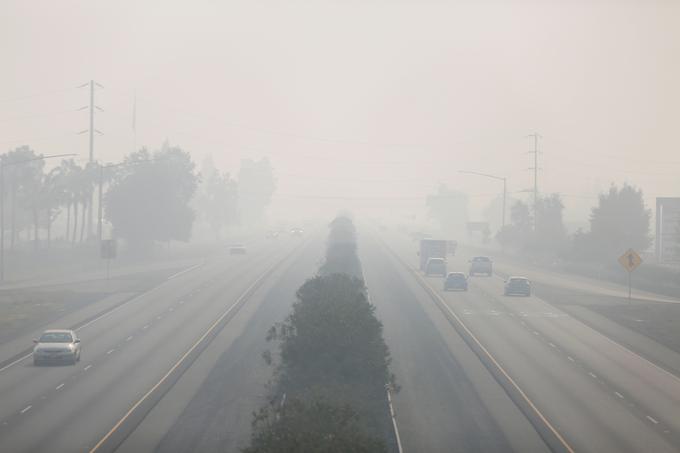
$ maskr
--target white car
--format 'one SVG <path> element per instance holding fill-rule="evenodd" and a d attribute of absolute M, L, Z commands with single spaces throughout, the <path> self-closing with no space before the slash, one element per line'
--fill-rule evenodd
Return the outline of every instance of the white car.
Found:
<path fill-rule="evenodd" d="M 45 363 L 69 363 L 73 365 L 80 360 L 81 350 L 81 341 L 73 330 L 46 330 L 38 339 L 34 339 L 35 346 L 33 352 L 33 360 L 35 366 Z"/>

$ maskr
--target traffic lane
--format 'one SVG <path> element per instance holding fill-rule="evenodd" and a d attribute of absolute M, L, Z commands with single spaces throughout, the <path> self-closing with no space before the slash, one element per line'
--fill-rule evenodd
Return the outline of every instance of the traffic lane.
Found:
<path fill-rule="evenodd" d="M 393 397 L 397 423 L 405 451 L 449 451 L 453 449 L 463 451 L 548 451 L 547 447 L 531 425 L 464 342 L 441 315 L 424 291 L 400 265 L 394 262 L 377 243 L 362 235 L 359 246 L 366 282 L 379 318 L 384 326 L 385 337 L 392 355 L 392 369 L 402 390 Z"/>
<path fill-rule="evenodd" d="M 680 434 L 680 420 L 677 416 L 680 411 L 680 379 L 606 337 L 564 312 L 536 297 L 524 298 L 502 296 L 503 281 L 499 278 L 472 280 L 472 284 L 478 286 L 491 298 L 499 303 L 496 308 L 523 319 L 528 326 L 537 331 L 551 344 L 567 352 L 569 356 L 586 366 L 590 373 L 620 395 L 625 395 L 628 402 L 632 401 L 644 411 L 644 417 L 650 416 L 653 424 L 665 424 L 674 436 Z"/>
<path fill-rule="evenodd" d="M 557 287 L 564 287 L 576 291 L 598 294 L 616 297 L 628 297 L 628 287 L 607 281 L 583 276 L 538 268 L 533 266 L 509 261 L 502 258 L 494 258 L 494 268 L 506 275 L 520 275 L 545 284 Z M 655 293 L 634 289 L 635 299 L 653 302 L 680 303 L 679 299 Z M 472 257 L 473 253 L 462 246 L 459 256 Z"/>
<path fill-rule="evenodd" d="M 121 302 L 125 302 L 120 293 L 113 292 L 109 297 L 92 302 L 77 310 L 70 312 L 38 329 L 31 329 L 17 339 L 0 345 L 0 364 L 30 347 L 32 338 L 37 338 L 45 330 L 51 328 L 74 328 L 84 321 L 95 318 L 106 312 L 116 308 Z M 224 264 L 227 254 L 227 248 L 220 253 L 214 253 L 201 262 L 177 271 L 166 278 L 160 283 L 139 294 L 144 294 L 156 288 L 166 280 L 175 279 L 201 266 L 210 269 L 216 263 Z M 261 241 L 260 243 L 253 243 L 251 255 L 257 256 L 268 251 L 272 246 Z M 143 274 L 138 275 L 149 274 L 149 269 L 140 269 Z M 134 298 L 134 294 L 129 294 L 124 297 L 128 299 Z M 235 264 L 240 257 L 232 257 Z M 4 365 L 0 370 L 0 375 L 6 367 Z"/>
<path fill-rule="evenodd" d="M 146 330 L 155 322 L 163 318 L 173 302 L 184 303 L 183 299 L 190 300 L 199 294 L 204 285 L 225 280 L 224 273 L 234 273 L 233 278 L 235 282 L 262 267 L 262 261 L 269 259 L 269 253 L 261 253 L 241 262 L 240 267 L 236 261 L 227 261 L 215 266 L 209 267 L 194 275 L 186 274 L 179 278 L 170 281 L 93 323 L 87 325 L 77 331 L 82 340 L 81 363 L 75 366 L 54 366 L 34 367 L 30 358 L 0 374 L 0 397 L 3 402 L 0 412 L 0 421 L 22 409 L 27 399 L 50 392 L 54 387 L 87 365 L 93 358 L 105 356 L 107 352 L 131 336 Z"/>
<path fill-rule="evenodd" d="M 76 386 L 65 386 L 57 390 L 42 404 L 37 404 L 27 412 L 14 417 L 5 432 L 8 436 L 0 436 L 0 446 L 5 445 L 12 449 L 39 451 L 43 448 L 60 451 L 72 451 L 80 445 L 73 442 L 96 441 L 98 435 L 115 423 L 116 416 L 120 417 L 139 394 L 147 389 L 160 378 L 199 335 L 197 329 L 202 328 L 214 318 L 213 310 L 208 310 L 201 299 L 212 300 L 214 295 L 206 294 L 194 300 L 192 304 L 185 303 L 183 311 L 178 308 L 164 318 L 167 322 L 158 321 L 155 327 L 144 328 L 148 333 L 140 336 L 123 347 L 109 349 L 100 356 L 105 359 L 86 370 L 87 364 L 80 375 L 74 375 L 72 379 L 81 378 Z M 241 278 L 221 289 L 232 298 L 238 297 L 237 292 L 246 288 L 249 279 Z M 104 329 L 115 329 L 115 319 L 103 324 Z M 38 435 L 33 427 L 39 427 Z M 122 334 L 119 341 L 125 341 Z"/>
<path fill-rule="evenodd" d="M 576 451 L 660 451 L 675 451 L 663 433 L 639 413 L 631 411 L 627 405 L 621 402 L 614 392 L 605 388 L 596 380 L 543 339 L 537 332 L 522 325 L 524 321 L 503 312 L 488 294 L 472 286 L 468 292 L 449 292 L 440 294 L 449 306 L 461 319 L 559 432 Z M 428 279 L 430 284 L 436 289 L 436 280 Z"/>
<path fill-rule="evenodd" d="M 427 283 L 444 298 L 447 303 L 480 340 L 547 417 L 578 451 L 675 451 L 674 446 L 665 439 L 666 435 L 651 421 L 638 411 L 634 411 L 611 390 L 601 387 L 600 383 L 574 364 L 565 356 L 558 356 L 558 351 L 540 337 L 539 333 L 526 328 L 526 322 L 516 317 L 500 316 L 508 310 L 500 309 L 495 296 L 491 296 L 491 292 L 478 290 L 476 282 L 498 282 L 496 278 L 476 277 L 470 279 L 470 291 L 460 293 L 442 292 L 442 278 L 428 278 Z M 403 241 L 398 245 L 402 258 L 416 267 L 417 262 L 409 251 L 409 245 Z"/>
<path fill-rule="evenodd" d="M 244 306 L 231 321 L 228 329 L 223 330 L 172 389 L 159 403 L 118 450 L 122 452 L 156 451 L 161 452 L 208 451 L 239 451 L 249 444 L 253 413 L 266 404 L 268 391 L 266 386 L 274 370 L 263 361 L 261 353 L 276 346 L 266 341 L 266 333 L 274 323 L 283 321 L 290 312 L 298 288 L 308 279 L 316 274 L 319 262 L 323 255 L 325 238 L 318 236 L 311 241 L 285 266 L 275 271 L 271 277 L 253 296 L 253 300 Z"/>

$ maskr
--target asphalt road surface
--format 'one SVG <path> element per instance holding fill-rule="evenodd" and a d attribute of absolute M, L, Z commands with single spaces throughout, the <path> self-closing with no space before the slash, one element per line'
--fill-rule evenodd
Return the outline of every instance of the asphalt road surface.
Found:
<path fill-rule="evenodd" d="M 680 450 L 680 379 L 538 297 L 503 297 L 501 277 L 472 277 L 469 292 L 443 292 L 441 278 L 423 278 L 416 270 L 416 243 L 395 233 L 379 235 L 365 228 L 359 234 L 359 251 L 368 288 L 383 325 L 400 391 L 394 397 L 396 419 L 405 452 L 495 451 L 542 452 L 549 450 L 607 452 L 667 452 Z M 0 371 L 0 452 L 52 452 L 237 451 L 248 443 L 252 411 L 264 402 L 264 385 L 272 372 L 261 361 L 266 329 L 287 314 L 298 286 L 316 271 L 324 253 L 324 232 L 308 237 L 253 241 L 246 255 L 217 254 L 200 266 L 192 267 L 78 329 L 83 342 L 82 361 L 74 366 L 33 367 L 30 356 Z M 466 270 L 467 256 L 452 257 L 449 270 Z M 576 285 L 567 278 L 550 284 Z"/>
<path fill-rule="evenodd" d="M 443 292 L 441 276 L 424 278 L 417 270 L 417 244 L 396 234 L 382 235 L 388 238 L 377 239 L 375 234 L 367 234 L 363 244 L 365 266 L 371 261 L 384 269 L 392 262 L 388 272 L 393 275 L 372 283 L 370 273 L 366 276 L 375 299 L 381 300 L 375 295 L 391 285 L 398 285 L 398 280 L 415 281 L 429 288 L 434 295 L 410 299 L 412 304 L 437 306 L 441 317 L 446 311 L 471 333 L 510 377 L 544 419 L 544 423 L 559 436 L 558 444 L 567 451 L 614 452 L 668 452 L 680 450 L 680 378 L 586 325 L 559 308 L 537 297 L 503 297 L 503 278 L 496 275 L 489 277 L 471 277 L 469 292 Z M 413 389 L 407 386 L 395 400 L 396 409 L 402 416 L 403 441 L 409 442 L 403 418 L 420 418 L 431 410 L 432 403 L 421 406 L 422 396 L 411 398 L 405 395 Z M 430 334 L 414 322 L 392 335 L 416 337 Z M 449 258 L 449 271 L 467 271 L 467 255 Z M 433 364 L 425 362 L 419 370 L 418 383 L 432 380 Z M 556 283 L 553 275 L 551 283 L 584 291 L 582 282 L 573 282 L 567 277 Z M 417 429 L 413 434 L 412 450 L 430 439 L 420 439 L 422 429 Z M 440 391 L 424 385 L 416 390 L 427 395 Z M 487 409 L 492 416 L 498 411 L 497 402 L 491 402 Z M 439 329 L 456 330 L 450 322 Z M 612 291 L 610 285 L 605 285 L 607 295 Z M 447 411 L 441 410 L 437 417 L 443 417 Z M 407 377 L 417 374 L 406 370 Z M 436 402 L 437 396 L 433 395 L 428 398 Z M 398 363 L 398 350 L 393 348 Z M 383 312 L 394 311 L 386 307 Z"/>
<path fill-rule="evenodd" d="M 107 451 L 129 425 L 156 395 L 152 393 L 143 399 L 152 388 L 158 393 L 174 375 L 191 357 L 185 357 L 216 321 L 237 303 L 259 302 L 255 294 L 242 297 L 257 282 L 264 282 L 279 268 L 290 265 L 304 240 L 293 238 L 281 238 L 275 241 L 260 241 L 250 246 L 247 255 L 230 255 L 226 252 L 212 258 L 201 266 L 191 268 L 114 310 L 109 314 L 78 329 L 83 344 L 82 361 L 75 366 L 34 366 L 30 357 L 2 370 L 0 374 L 0 452 L 71 452 L 90 451 L 103 439 L 98 451 Z M 225 320 L 240 311 L 234 307 Z M 122 420 L 135 405 L 127 420 Z"/>

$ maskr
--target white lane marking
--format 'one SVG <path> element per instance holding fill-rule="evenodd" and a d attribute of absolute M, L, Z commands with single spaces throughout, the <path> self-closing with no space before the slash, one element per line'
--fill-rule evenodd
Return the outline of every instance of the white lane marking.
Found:
<path fill-rule="evenodd" d="M 556 345 L 551 342 L 549 342 L 549 345 L 554 348 L 556 348 Z"/>
<path fill-rule="evenodd" d="M 623 395 L 617 391 L 614 392 L 617 397 L 621 399 L 625 399 Z"/>
<path fill-rule="evenodd" d="M 92 364 L 88 365 L 84 368 L 84 371 L 90 370 L 89 369 L 93 366 L 91 365 Z"/>
<path fill-rule="evenodd" d="M 160 315 L 155 318 L 158 320 L 162 319 L 162 316 Z"/>
<path fill-rule="evenodd" d="M 588 373 L 592 378 L 597 379 L 597 375 L 593 374 L 595 373 L 590 372 Z"/>
<path fill-rule="evenodd" d="M 199 263 L 186 269 L 184 269 L 168 277 L 167 280 L 170 280 L 180 276 L 193 270 L 204 265 L 205 261 L 201 262 L 203 263 Z"/>
<path fill-rule="evenodd" d="M 204 340 L 241 302 L 245 298 L 251 296 L 251 291 L 275 269 L 284 259 L 270 267 L 267 272 L 260 275 L 246 290 L 242 292 L 239 298 L 235 301 L 233 305 L 223 312 L 203 334 L 184 354 L 157 383 L 153 386 L 137 401 L 109 431 L 109 432 L 100 439 L 96 445 L 89 450 L 90 453 L 96 452 L 130 416 L 154 391 L 166 381 L 169 377 Z"/>
<path fill-rule="evenodd" d="M 145 325 L 144 324 L 143 329 L 147 329 L 149 327 L 148 323 L 147 325 Z"/>
<path fill-rule="evenodd" d="M 653 423 L 656 424 L 660 423 L 657 420 L 652 417 L 648 415 L 645 417 Z"/>
<path fill-rule="evenodd" d="M 59 384 L 55 389 L 55 390 L 59 390 L 64 387 L 65 384 L 63 383 Z"/>
<path fill-rule="evenodd" d="M 538 331 L 533 331 L 533 334 L 537 336 L 540 335 Z"/>
<path fill-rule="evenodd" d="M 0 372 L 1 372 L 24 360 L 32 356 L 34 354 L 30 353 L 26 355 L 21 357 L 10 363 L 1 368 L 0 367 Z"/>
<path fill-rule="evenodd" d="M 115 349 L 112 349 L 108 351 L 107 350 L 106 354 L 109 355 L 115 351 Z"/>
<path fill-rule="evenodd" d="M 575 361 L 571 356 L 567 356 L 568 360 L 572 362 L 576 362 Z"/>
<path fill-rule="evenodd" d="M 180 306 L 181 305 L 185 303 L 183 302 L 185 301 L 181 300 L 178 302 Z"/>
<path fill-rule="evenodd" d="M 130 336 L 126 338 L 126 341 L 131 341 L 134 337 L 132 336 Z"/>
<path fill-rule="evenodd" d="M 569 453 L 574 453 L 574 450 L 566 441 L 559 432 L 545 417 L 521 388 L 517 384 L 484 346 L 455 312 L 450 308 L 446 302 L 432 287 L 429 283 L 416 272 L 403 262 L 400 257 L 385 244 L 384 241 L 381 241 L 386 248 L 391 251 L 393 255 L 397 257 L 397 261 L 401 261 L 402 265 L 411 270 L 416 279 L 420 281 L 424 289 L 440 302 L 440 308 L 447 311 L 465 331 L 479 347 L 494 365 L 504 376 L 533 410 L 534 412 L 555 436 Z"/>
<path fill-rule="evenodd" d="M 20 414 L 24 414 L 25 413 L 32 408 L 32 405 L 28 405 L 28 406 L 21 410 L 20 413 Z"/>
<path fill-rule="evenodd" d="M 174 311 L 174 308 L 172 307 L 170 307 L 168 311 L 170 312 Z"/>

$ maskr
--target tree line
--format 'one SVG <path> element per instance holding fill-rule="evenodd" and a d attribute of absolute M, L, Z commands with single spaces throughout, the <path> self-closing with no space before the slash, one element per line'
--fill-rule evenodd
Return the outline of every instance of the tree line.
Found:
<path fill-rule="evenodd" d="M 630 247 L 641 252 L 648 249 L 652 241 L 650 230 L 651 211 L 645 206 L 642 190 L 627 183 L 620 186 L 613 185 L 598 197 L 598 204 L 592 208 L 587 229 L 580 229 L 572 234 L 568 233 L 563 220 L 564 205 L 559 194 L 548 194 L 538 197 L 534 205 L 521 201 L 515 201 L 509 208 L 509 222 L 494 235 L 488 232 L 488 240 L 493 238 L 507 249 L 535 256 L 603 264 L 611 263 Z M 460 234 L 460 228 L 467 220 L 467 208 L 465 195 L 440 186 L 436 193 L 427 198 L 430 217 L 438 223 L 445 234 Z M 494 202 L 494 212 L 501 208 Z"/>
<path fill-rule="evenodd" d="M 615 263 L 617 258 L 630 247 L 641 252 L 651 245 L 650 227 L 651 211 L 645 206 L 642 190 L 627 184 L 620 187 L 612 185 L 607 192 L 600 194 L 597 205 L 592 208 L 589 220 L 589 230 L 579 229 L 573 235 L 568 234 L 563 221 L 563 212 L 564 206 L 559 195 L 555 194 L 539 197 L 532 212 L 528 204 L 518 201 L 511 207 L 511 222 L 495 236 L 500 244 L 524 252 L 563 259 L 603 264 Z"/>
<path fill-rule="evenodd" d="M 298 289 L 291 313 L 284 321 L 273 326 L 268 333 L 267 340 L 277 345 L 276 351 L 266 351 L 263 358 L 274 367 L 268 403 L 253 415 L 253 428 L 250 446 L 244 449 L 244 453 L 281 452 L 387 452 L 392 436 L 385 385 L 395 386 L 394 377 L 389 371 L 390 354 L 382 334 L 382 325 L 375 315 L 375 307 L 370 303 L 364 283 L 360 278 L 361 270 L 356 251 L 356 233 L 351 219 L 339 216 L 331 223 L 325 261 L 316 276 L 308 280 Z"/>
<path fill-rule="evenodd" d="M 113 237 L 124 239 L 133 247 L 148 248 L 155 242 L 188 241 L 191 236 L 192 225 L 199 219 L 209 225 L 217 237 L 228 226 L 240 223 L 250 225 L 261 220 L 275 190 L 276 182 L 272 166 L 266 158 L 255 160 L 243 159 L 237 179 L 217 170 L 209 158 L 201 172 L 197 172 L 190 154 L 181 148 L 166 143 L 153 152 L 145 148 L 127 155 L 122 162 L 114 164 L 101 164 L 97 162 L 82 164 L 71 158 L 61 160 L 58 164 L 47 171 L 44 157 L 28 146 L 22 146 L 0 155 L 5 219 L 2 227 L 7 234 L 8 245 L 12 249 L 22 236 L 31 240 L 37 249 L 43 241 L 49 249 L 55 238 L 73 245 L 88 242 L 96 238 L 98 218 L 98 192 L 102 190 L 103 219 L 112 229 Z M 56 236 L 53 227 L 58 224 L 60 229 Z"/>

